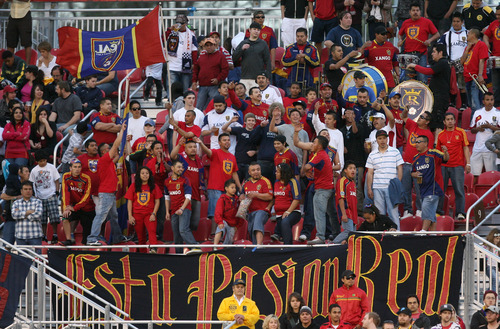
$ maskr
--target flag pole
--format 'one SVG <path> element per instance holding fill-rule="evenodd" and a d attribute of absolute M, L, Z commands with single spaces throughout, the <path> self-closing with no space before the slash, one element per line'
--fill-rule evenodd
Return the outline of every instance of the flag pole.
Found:
<path fill-rule="evenodd" d="M 164 47 L 163 49 L 166 60 L 167 70 L 167 78 L 168 96 L 168 100 L 171 104 L 173 101 L 171 95 L 171 81 L 169 67 L 169 57 L 167 47 L 166 33 L 165 24 L 161 3 L 162 2 L 159 2 L 160 10 L 161 24 L 163 41 L 164 43 Z"/>

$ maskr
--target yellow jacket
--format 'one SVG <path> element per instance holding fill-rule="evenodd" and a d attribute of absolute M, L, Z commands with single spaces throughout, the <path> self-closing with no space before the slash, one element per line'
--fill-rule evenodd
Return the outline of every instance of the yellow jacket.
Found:
<path fill-rule="evenodd" d="M 234 321 L 234 314 L 240 314 L 244 316 L 244 323 L 241 325 L 236 324 L 231 327 L 231 329 L 235 329 L 241 326 L 246 326 L 250 328 L 250 329 L 254 329 L 256 324 L 259 319 L 260 312 L 255 303 L 255 302 L 250 299 L 245 297 L 240 306 L 234 295 L 224 299 L 221 303 L 218 310 L 217 315 L 218 319 L 222 321 Z"/>

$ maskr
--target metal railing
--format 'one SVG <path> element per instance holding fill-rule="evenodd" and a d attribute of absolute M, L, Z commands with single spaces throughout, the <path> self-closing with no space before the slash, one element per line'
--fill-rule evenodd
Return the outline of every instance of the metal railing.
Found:
<path fill-rule="evenodd" d="M 68 133 L 58 142 L 54 148 L 53 156 L 54 166 L 56 166 L 58 170 L 62 164 L 58 166 L 57 165 L 57 155 L 59 147 L 61 147 L 66 140 L 70 138 L 70 133 Z M 79 122 L 87 120 L 93 113 L 97 112 L 96 110 L 92 110 Z"/>
<path fill-rule="evenodd" d="M 466 216 L 466 231 L 469 231 L 469 223 L 471 212 L 483 199 L 491 193 L 495 193 L 499 185 L 500 187 L 500 180 L 499 180 L 484 194 L 475 202 L 471 205 L 467 211 Z M 485 219 L 472 230 L 472 233 L 477 231 L 477 228 L 481 226 L 485 221 L 488 218 L 494 214 L 499 208 L 499 206 L 497 206 Z"/>
<path fill-rule="evenodd" d="M 146 79 L 139 84 L 131 93 L 130 91 L 131 87 L 127 82 L 132 74 L 137 70 L 139 69 L 140 71 L 140 68 L 134 68 L 136 69 L 131 69 L 123 79 L 119 82 L 118 91 L 118 103 L 119 105 L 117 110 L 117 114 L 121 117 L 123 117 L 124 109 L 127 100 L 125 99 L 122 103 L 122 89 L 124 82 L 126 85 L 125 95 L 129 94 L 126 98 L 132 99 L 141 89 L 146 83 L 147 81 Z"/>

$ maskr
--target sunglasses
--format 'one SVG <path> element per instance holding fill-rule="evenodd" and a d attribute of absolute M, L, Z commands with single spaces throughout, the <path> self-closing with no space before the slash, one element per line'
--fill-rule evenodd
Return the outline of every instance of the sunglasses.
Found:
<path fill-rule="evenodd" d="M 355 276 L 349 276 L 345 278 L 348 280 L 354 280 L 355 278 Z"/>
<path fill-rule="evenodd" d="M 424 141 L 415 141 L 416 144 L 424 143 Z"/>
<path fill-rule="evenodd" d="M 256 19 L 262 19 L 266 17 L 263 15 L 258 15 L 260 16 L 255 16 Z"/>
<path fill-rule="evenodd" d="M 131 108 L 132 111 L 140 110 L 140 108 Z"/>

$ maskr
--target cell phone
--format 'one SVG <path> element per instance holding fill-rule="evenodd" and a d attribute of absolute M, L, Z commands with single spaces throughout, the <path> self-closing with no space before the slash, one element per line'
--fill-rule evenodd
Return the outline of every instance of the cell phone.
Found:
<path fill-rule="evenodd" d="M 381 104 L 384 102 L 380 99 L 377 99 L 377 101 L 380 105 Z"/>

